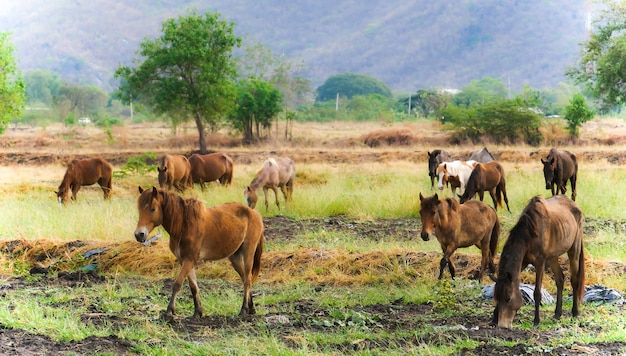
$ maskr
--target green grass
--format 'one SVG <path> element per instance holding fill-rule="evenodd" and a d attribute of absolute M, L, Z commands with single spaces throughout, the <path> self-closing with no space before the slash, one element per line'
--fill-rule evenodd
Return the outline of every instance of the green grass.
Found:
<path fill-rule="evenodd" d="M 162 291 L 163 283 L 146 277 L 126 275 L 109 276 L 105 283 L 70 288 L 42 282 L 33 277 L 26 278 L 29 287 L 5 289 L 0 300 L 0 325 L 49 336 L 58 341 L 80 340 L 90 336 L 116 335 L 134 342 L 138 353 L 155 355 L 232 354 L 302 355 L 354 353 L 364 355 L 455 354 L 464 348 L 476 348 L 480 341 L 463 336 L 453 325 L 430 325 L 433 320 L 448 320 L 462 316 L 488 320 L 493 307 L 480 299 L 481 284 L 463 279 L 439 281 L 393 259 L 385 264 L 385 278 L 380 278 L 381 269 L 363 272 L 366 283 L 356 286 L 321 285 L 307 280 L 294 279 L 271 285 L 264 282 L 262 276 L 253 288 L 259 317 L 241 323 L 237 316 L 241 301 L 240 283 L 208 278 L 201 280 L 200 291 L 206 317 L 215 319 L 232 318 L 232 325 L 183 331 L 159 318 L 169 299 L 169 291 Z M 280 193 L 281 211 L 274 204 L 274 195 L 270 193 L 269 211 L 265 211 L 262 191 L 257 210 L 266 217 L 281 215 L 297 219 L 322 218 L 339 214 L 365 221 L 377 218 L 414 218 L 417 224 L 420 193 L 433 195 L 424 167 L 404 163 L 372 165 L 299 165 L 293 200 L 286 205 Z M 132 240 L 137 218 L 135 202 L 137 184 L 146 187 L 157 183 L 154 176 L 124 178 L 115 182 L 113 199 L 103 202 L 101 191 L 93 186 L 80 189 L 78 201 L 61 208 L 55 201 L 53 192 L 58 182 L 26 183 L 1 188 L 0 240 L 47 239 L 64 241 L 91 240 L 116 242 Z M 626 218 L 621 192 L 626 191 L 626 168 L 613 166 L 596 169 L 581 164 L 577 202 L 590 223 L 596 225 L 598 233 L 585 237 L 587 259 L 626 264 L 624 233 L 606 221 L 622 223 Z M 541 307 L 542 323 L 537 331 L 532 327 L 533 307 L 523 306 L 514 324 L 517 329 L 551 333 L 551 343 L 493 338 L 489 343 L 503 346 L 527 341 L 529 350 L 549 352 L 560 345 L 626 340 L 626 317 L 621 309 L 611 305 L 583 305 L 579 320 L 570 319 L 571 300 L 565 299 L 563 319 L 553 320 L 554 305 Z M 411 249 L 418 251 L 440 251 L 437 241 L 424 242 L 417 236 L 410 243 L 388 239 L 364 239 L 353 233 L 336 233 L 317 227 L 287 241 L 267 241 L 266 251 L 296 251 L 301 248 L 359 253 Z M 503 240 L 530 198 L 538 194 L 546 196 L 540 164 L 506 164 L 508 195 L 512 213 L 499 209 Z M 231 188 L 211 184 L 204 193 L 198 187 L 184 195 L 200 199 L 210 206 L 229 201 L 243 201 L 243 189 L 250 181 L 256 167 L 239 167 Z M 408 322 L 415 325 L 393 331 L 380 329 L 381 316 L 366 307 L 393 303 L 432 306 L 430 313 L 414 315 Z M 265 316 L 288 315 L 302 327 L 288 335 L 280 326 L 268 322 Z M 193 306 L 186 283 L 178 297 L 177 314 L 185 318 L 193 314 Z M 601 284 L 626 291 L 626 277 L 617 272 L 607 275 Z M 14 270 L 25 275 L 30 267 L 18 261 L 2 261 L 13 264 Z M 105 315 L 106 322 L 97 325 L 85 320 Z M 436 193 L 448 197 L 451 192 L 447 189 Z M 303 304 L 314 311 L 299 311 Z M 477 249 L 466 249 L 463 253 L 477 253 Z M 491 206 L 491 198 L 487 195 L 484 201 Z M 328 272 L 315 269 L 311 274 Z M 393 318 L 393 314 L 384 314 L 384 318 Z"/>

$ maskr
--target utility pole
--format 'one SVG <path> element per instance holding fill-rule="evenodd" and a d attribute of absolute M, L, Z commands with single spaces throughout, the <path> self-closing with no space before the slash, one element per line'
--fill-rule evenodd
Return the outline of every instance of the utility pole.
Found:
<path fill-rule="evenodd" d="M 337 92 L 336 99 L 336 111 L 338 111 L 339 95 Z"/>

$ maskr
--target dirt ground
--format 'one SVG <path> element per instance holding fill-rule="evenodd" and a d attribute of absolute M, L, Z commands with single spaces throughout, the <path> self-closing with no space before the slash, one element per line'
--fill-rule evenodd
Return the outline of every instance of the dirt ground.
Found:
<path fill-rule="evenodd" d="M 372 327 L 389 331 L 422 329 L 426 326 L 446 327 L 446 333 L 436 332 L 420 337 L 408 337 L 402 340 L 388 340 L 396 344 L 439 344 L 454 339 L 472 339 L 482 343 L 477 349 L 462 351 L 464 355 L 521 354 L 543 355 L 621 354 L 626 346 L 626 342 L 577 344 L 572 347 L 541 348 L 550 344 L 552 333 L 518 329 L 506 330 L 490 327 L 486 318 L 468 315 L 454 318 L 432 318 L 432 304 L 407 304 L 399 300 L 389 304 L 355 306 L 352 310 L 368 317 L 363 321 Z M 165 126 L 153 126 L 141 136 L 131 132 L 133 128 L 116 129 L 114 143 L 101 143 L 107 140 L 101 130 L 87 128 L 81 129 L 53 128 L 43 131 L 30 128 L 15 128 L 0 137 L 0 166 L 59 164 L 97 152 L 115 165 L 123 165 L 128 158 L 147 151 L 189 154 L 195 147 L 193 133 L 173 136 Z M 246 163 L 260 162 L 270 154 L 287 154 L 299 162 L 351 163 L 399 160 L 425 164 L 428 150 L 445 146 L 445 139 L 434 133 L 422 133 L 422 144 L 416 146 L 364 149 L 359 143 L 359 133 L 350 127 L 337 126 L 313 133 L 316 137 L 299 136 L 301 146 L 269 145 L 253 150 L 239 146 L 236 141 L 220 138 L 235 161 Z M 256 323 L 265 323 L 268 332 L 279 337 L 288 345 L 299 346 L 294 335 L 307 330 L 329 331 L 339 326 L 332 323 L 318 323 L 329 318 L 329 310 L 321 309 L 312 302 L 301 300 L 291 305 L 268 307 L 268 314 L 247 317 L 231 316 L 177 317 L 172 320 L 172 326 L 182 334 L 200 338 L 203 330 L 226 328 L 253 328 Z M 342 217 L 296 221 L 282 217 L 266 218 L 267 239 L 292 239 L 299 230 L 317 228 L 354 233 L 369 239 L 391 238 L 410 241 L 416 239 L 419 227 L 414 219 L 383 219 L 361 223 Z M 78 342 L 61 343 L 47 337 L 28 333 L 22 330 L 0 328 L 0 355 L 80 354 L 106 353 L 119 354 L 133 354 L 133 342 L 115 337 L 91 337 Z M 626 150 L 621 146 L 626 128 L 621 122 L 611 122 L 609 127 L 588 125 L 587 130 L 599 134 L 595 137 L 587 137 L 582 145 L 571 147 L 582 161 L 605 160 L 610 164 L 626 164 Z M 36 283 L 72 285 L 76 283 L 89 284 L 105 283 L 107 278 L 95 273 L 76 273 L 52 274 Z M 516 162 L 523 162 L 541 157 L 550 149 L 524 147 L 515 149 L 495 149 L 491 151 L 498 159 Z M 85 322 L 123 327 L 129 322 L 123 317 L 94 312 L 82 316 Z M 346 353 L 368 350 L 373 347 L 385 348 L 384 341 L 357 340 L 348 344 L 336 345 L 336 353 Z M 0 287 L 0 298 L 10 289 L 31 287 L 24 280 L 13 278 Z M 607 225 L 622 229 L 626 224 L 618 221 L 598 221 L 587 226 L 597 227 Z M 507 347 L 494 346 L 489 342 L 495 338 L 509 340 L 515 346 Z M 453 152 L 461 158 L 469 153 L 473 147 L 455 147 Z M 169 295 L 172 280 L 162 280 L 164 294 Z M 462 255 L 456 262 L 459 270 L 470 263 Z M 344 136 L 330 136 L 332 132 L 344 131 Z M 533 339 L 534 347 L 521 344 Z M 606 146 L 588 149 L 597 142 Z M 345 140 L 345 132 L 353 132 L 352 136 Z M 614 266 L 625 272 L 625 266 Z M 488 302 L 482 308 L 492 308 Z M 593 234 L 594 230 L 588 230 L 585 234 Z M 319 141 L 326 144 L 320 149 Z"/>

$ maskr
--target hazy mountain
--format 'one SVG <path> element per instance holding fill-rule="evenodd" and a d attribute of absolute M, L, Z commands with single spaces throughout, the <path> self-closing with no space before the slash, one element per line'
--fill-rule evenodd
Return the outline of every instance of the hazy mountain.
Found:
<path fill-rule="evenodd" d="M 353 0 L 281 1 L 273 0 L 178 0 L 46 0 L 2 0 L 0 7 L 0 31 L 12 31 L 19 67 L 24 71 L 41 68 L 57 71 L 60 77 L 83 83 L 94 83 L 108 90 L 114 86 L 110 75 L 120 63 L 130 64 L 143 38 L 159 36 L 162 21 L 185 13 L 193 7 L 201 11 L 217 11 L 225 18 L 235 22 L 236 33 L 267 45 L 276 53 L 284 53 L 288 58 L 302 59 L 310 69 L 310 77 L 314 86 L 321 85 L 330 75 L 347 72 L 371 75 L 388 84 L 393 90 L 412 91 L 426 87 L 458 87 L 466 85 L 470 80 L 489 76 L 509 81 L 515 90 L 525 83 L 538 88 L 551 87 L 564 80 L 564 70 L 574 62 L 580 51 L 579 43 L 585 39 L 587 13 L 586 0 L 490 0 L 472 1 L 468 0 L 410 1 L 384 0 L 359 1 Z"/>

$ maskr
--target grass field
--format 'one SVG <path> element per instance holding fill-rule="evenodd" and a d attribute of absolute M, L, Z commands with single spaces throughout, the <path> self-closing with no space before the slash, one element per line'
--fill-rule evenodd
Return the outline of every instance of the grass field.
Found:
<path fill-rule="evenodd" d="M 334 124 L 330 127 L 296 127 L 296 140 L 303 143 L 295 148 L 281 141 L 256 148 L 260 151 L 299 157 L 293 201 L 278 211 L 271 193 L 269 211 L 265 212 L 262 194 L 257 209 L 265 218 L 268 235 L 261 276 L 254 287 L 258 316 L 236 317 L 241 301 L 241 284 L 227 261 L 203 263 L 198 271 L 205 316 L 198 319 L 190 318 L 193 308 L 186 285 L 179 296 L 178 317 L 168 323 L 159 316 L 167 304 L 177 265 L 164 240 L 148 248 L 135 243 L 137 185 L 147 187 L 156 184 L 156 172 L 115 180 L 112 200 L 104 202 L 99 187 L 83 187 L 77 201 L 60 208 L 53 195 L 65 170 L 62 164 L 9 164 L 0 166 L 0 273 L 4 279 L 0 304 L 0 326 L 28 334 L 6 333 L 4 337 L 30 346 L 31 353 L 38 344 L 59 352 L 118 354 L 128 353 L 157 354 L 489 354 L 507 352 L 517 354 L 557 354 L 622 353 L 626 351 L 626 313 L 620 304 L 583 304 L 581 317 L 573 321 L 570 316 L 571 300 L 566 298 L 562 320 L 552 319 L 554 305 L 542 306 L 542 324 L 532 328 L 532 306 L 526 305 L 520 311 L 511 331 L 488 326 L 493 306 L 482 298 L 481 287 L 493 283 L 486 277 L 480 283 L 469 278 L 478 267 L 479 251 L 475 248 L 458 250 L 456 263 L 459 279 L 436 281 L 441 250 L 436 240 L 425 242 L 419 238 L 419 193 L 433 195 L 426 170 L 426 157 L 411 158 L 431 148 L 422 146 L 369 148 L 353 143 L 369 131 L 391 128 Z M 585 158 L 581 159 L 577 202 L 585 216 L 585 240 L 588 285 L 597 283 L 621 291 L 626 290 L 625 208 L 619 192 L 626 191 L 626 167 L 610 163 L 603 155 L 619 155 L 622 147 L 591 144 L 570 148 Z M 502 230 L 500 248 L 529 198 L 538 194 L 546 196 L 539 156 L 528 157 L 538 150 L 547 152 L 548 148 L 490 146 L 490 151 L 500 153 L 507 176 L 507 189 L 512 213 L 498 209 Z M 251 148 L 230 148 L 238 155 L 232 187 L 212 185 L 203 194 L 198 187 L 184 196 L 200 199 L 209 206 L 229 201 L 243 201 L 243 190 L 261 164 Z M 409 125 L 410 130 L 432 137 L 436 129 Z M 99 248 L 107 250 L 93 258 L 82 258 L 82 253 Z M 51 267 L 47 274 L 29 274 L 34 266 Z M 543 287 L 554 294 L 554 283 L 547 274 Z M 43 150 L 59 155 L 62 146 L 51 145 Z M 534 274 L 529 270 L 524 272 L 525 282 L 534 283 Z M 323 153 L 335 157 L 328 163 L 315 158 Z M 131 130 L 127 128 L 126 145 L 133 145 Z M 474 147 L 457 147 L 455 152 L 466 152 Z M 604 136 L 609 128 L 593 128 Z M 47 133 L 48 140 L 56 141 L 55 133 Z M 437 194 L 450 197 L 449 189 Z M 320 147 L 314 140 L 327 142 Z"/>

